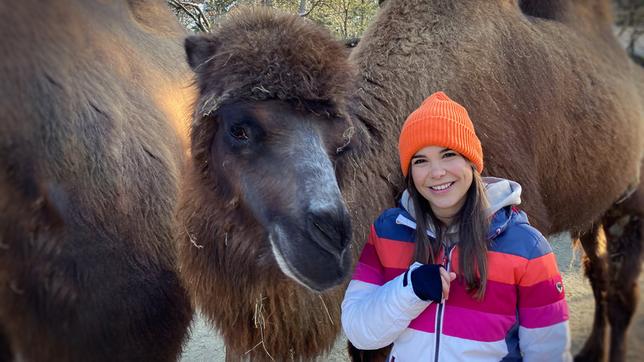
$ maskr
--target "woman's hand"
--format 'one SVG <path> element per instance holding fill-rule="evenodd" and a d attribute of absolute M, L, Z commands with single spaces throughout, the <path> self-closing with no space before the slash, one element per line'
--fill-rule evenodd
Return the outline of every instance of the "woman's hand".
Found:
<path fill-rule="evenodd" d="M 440 273 L 441 281 L 442 285 L 443 299 L 447 300 L 449 295 L 450 283 L 456 278 L 456 274 L 453 272 L 447 272 L 446 269 L 441 266 L 439 269 Z"/>
<path fill-rule="evenodd" d="M 411 273 L 411 281 L 414 292 L 420 299 L 426 301 L 430 300 L 439 303 L 448 298 L 450 283 L 456 278 L 456 274 L 452 272 L 448 273 L 441 265 L 435 264 L 425 264 L 415 269 Z"/>

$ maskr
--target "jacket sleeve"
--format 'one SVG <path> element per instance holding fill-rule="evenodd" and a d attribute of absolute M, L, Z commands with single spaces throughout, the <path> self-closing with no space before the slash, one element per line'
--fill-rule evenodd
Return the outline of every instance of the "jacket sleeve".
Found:
<path fill-rule="evenodd" d="M 569 316 L 562 279 L 557 266 L 555 255 L 544 237 L 534 229 L 535 246 L 525 266 L 525 272 L 519 282 L 519 299 L 518 303 L 519 325 L 519 338 L 520 348 L 524 356 L 524 361 L 572 361 L 570 350 L 570 335 L 568 323 Z"/>
<path fill-rule="evenodd" d="M 404 273 L 386 283 L 382 266 L 375 247 L 378 237 L 372 225 L 371 233 L 358 261 L 355 271 L 344 296 L 341 318 L 344 332 L 353 345 L 360 349 L 367 350 L 382 348 L 391 344 L 430 303 L 420 299 L 414 293 L 408 273 Z M 422 264 L 414 263 L 409 270 L 409 272 Z"/>

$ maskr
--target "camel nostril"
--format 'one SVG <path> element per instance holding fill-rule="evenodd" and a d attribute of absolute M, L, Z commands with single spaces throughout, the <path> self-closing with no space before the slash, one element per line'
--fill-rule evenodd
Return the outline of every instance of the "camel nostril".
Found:
<path fill-rule="evenodd" d="M 350 241 L 351 235 L 351 230 L 349 217 L 344 208 L 336 210 L 332 209 L 318 210 L 307 213 L 307 228 L 312 240 L 325 250 L 333 254 L 340 254 L 346 248 Z"/>

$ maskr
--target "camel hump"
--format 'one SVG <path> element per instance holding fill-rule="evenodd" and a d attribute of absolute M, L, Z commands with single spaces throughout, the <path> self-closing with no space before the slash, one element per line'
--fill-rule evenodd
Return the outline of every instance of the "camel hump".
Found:
<path fill-rule="evenodd" d="M 534 17 L 570 23 L 599 24 L 608 25 L 612 24 L 613 19 L 611 3 L 609 0 L 519 0 L 519 6 L 524 14 Z"/>
<path fill-rule="evenodd" d="M 162 2 L 151 0 L 127 0 L 128 8 L 134 20 L 145 30 L 151 33 L 155 33 L 159 35 L 173 37 L 186 33 L 186 32 L 177 21 L 168 21 L 168 19 L 173 19 L 169 8 Z"/>

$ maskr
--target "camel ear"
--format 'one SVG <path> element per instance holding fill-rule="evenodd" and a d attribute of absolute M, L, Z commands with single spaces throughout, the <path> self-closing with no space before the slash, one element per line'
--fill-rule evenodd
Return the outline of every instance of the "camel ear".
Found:
<path fill-rule="evenodd" d="M 189 66 L 191 67 L 193 71 L 198 72 L 200 67 L 203 65 L 216 53 L 218 42 L 213 36 L 190 36 L 185 39 L 184 44 L 185 49 Z"/>

